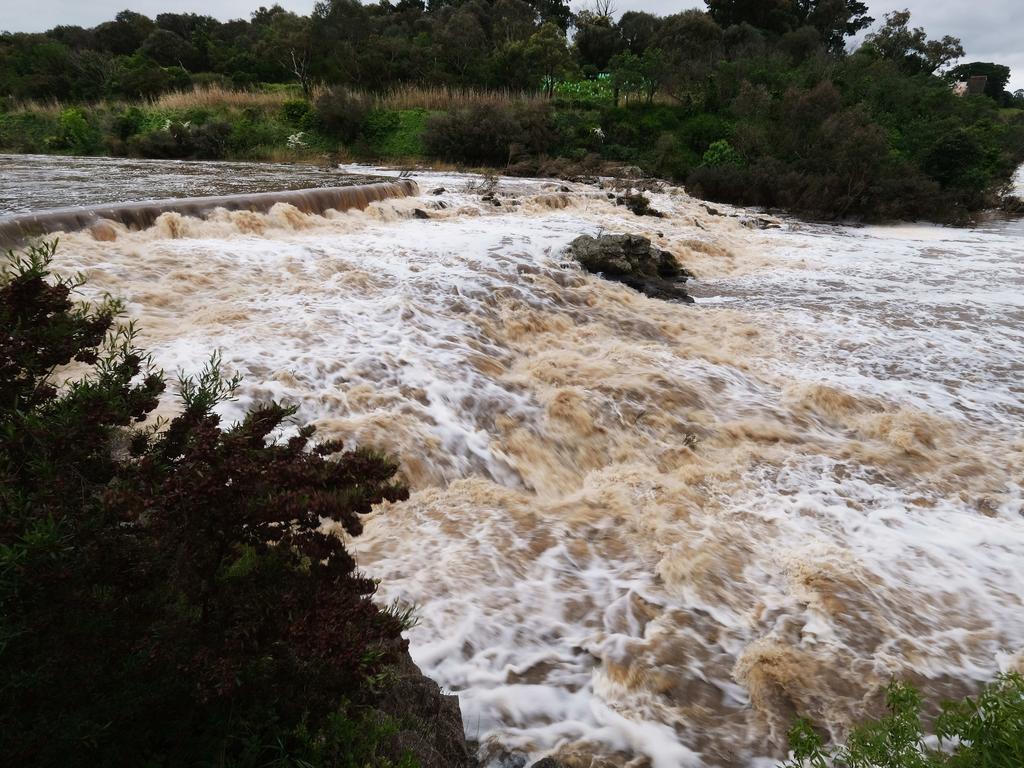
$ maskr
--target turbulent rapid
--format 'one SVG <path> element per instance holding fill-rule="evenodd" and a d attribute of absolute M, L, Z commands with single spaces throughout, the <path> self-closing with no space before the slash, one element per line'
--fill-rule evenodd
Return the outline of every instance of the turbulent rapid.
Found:
<path fill-rule="evenodd" d="M 374 202 L 365 209 L 311 216 L 283 203 L 264 213 L 219 210 L 203 220 L 166 212 L 142 232 L 115 225 L 113 242 L 99 242 L 88 231 L 61 235 L 58 269 L 86 274 L 90 293 L 123 296 L 142 329 L 141 343 L 167 372 L 198 370 L 214 349 L 245 379 L 237 400 L 222 407 L 229 419 L 268 397 L 294 403 L 322 437 L 378 446 L 398 456 L 414 493 L 408 501 L 378 508 L 353 546 L 362 569 L 381 581 L 379 598 L 416 605 L 419 624 L 408 633 L 413 657 L 428 674 L 460 698 L 467 733 L 492 766 L 553 754 L 568 766 L 769 766 L 786 753 L 786 731 L 795 716 L 807 716 L 840 739 L 851 722 L 878 711 L 883 688 L 894 677 L 912 680 L 932 698 L 968 694 L 1000 670 L 1024 668 L 1024 363 L 1024 233 L 1011 222 L 964 230 L 922 226 L 854 228 L 767 221 L 746 211 L 706 206 L 670 186 L 650 196 L 662 219 L 635 217 L 595 185 L 500 178 L 492 203 L 478 177 L 422 172 L 417 196 Z M 674 254 L 694 275 L 695 306 L 658 301 L 581 271 L 563 253 L 572 238 L 600 232 L 638 232 Z"/>

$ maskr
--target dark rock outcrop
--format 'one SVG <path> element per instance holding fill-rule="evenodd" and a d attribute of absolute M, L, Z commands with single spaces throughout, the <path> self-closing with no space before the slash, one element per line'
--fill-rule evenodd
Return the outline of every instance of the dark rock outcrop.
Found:
<path fill-rule="evenodd" d="M 443 694 L 438 685 L 423 674 L 405 650 L 398 653 L 398 662 L 391 670 L 395 681 L 375 707 L 383 715 L 398 724 L 399 730 L 384 739 L 378 746 L 379 755 L 397 764 L 409 753 L 421 768 L 474 768 L 476 764 L 465 738 L 459 703 L 456 696 Z"/>
<path fill-rule="evenodd" d="M 682 267 L 671 253 L 654 247 L 648 238 L 636 235 L 619 234 L 594 237 L 586 235 L 577 238 L 570 244 L 568 252 L 587 271 L 624 284 L 653 298 L 693 303 L 685 288 L 685 282 L 692 275 Z"/>
<path fill-rule="evenodd" d="M 663 213 L 651 207 L 650 199 L 642 194 L 636 193 L 623 195 L 616 198 L 616 204 L 627 208 L 637 216 L 665 217 Z"/>

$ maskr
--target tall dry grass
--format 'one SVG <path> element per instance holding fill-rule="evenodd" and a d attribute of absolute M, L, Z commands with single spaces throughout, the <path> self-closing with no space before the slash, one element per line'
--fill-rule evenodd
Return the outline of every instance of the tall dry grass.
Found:
<path fill-rule="evenodd" d="M 540 93 L 507 89 L 490 89 L 415 85 L 409 84 L 395 87 L 383 93 L 373 93 L 359 89 L 348 89 L 354 93 L 365 96 L 377 109 L 388 110 L 419 109 L 441 111 L 481 104 L 508 106 L 516 104 L 545 102 L 547 97 Z M 116 100 L 99 102 L 88 106 L 104 105 L 116 109 L 133 106 L 172 110 L 185 110 L 199 108 L 253 108 L 265 110 L 278 110 L 286 101 L 302 97 L 298 92 L 285 89 L 231 89 L 217 84 L 166 93 L 151 99 L 135 101 Z M 14 103 L 12 111 L 22 111 L 55 116 L 67 107 L 80 105 L 53 99 L 44 101 L 31 100 Z M 310 95 L 313 101 L 327 89 L 323 86 L 316 86 Z"/>
<path fill-rule="evenodd" d="M 539 93 L 504 89 L 454 88 L 408 84 L 397 86 L 382 94 L 371 95 L 377 108 L 397 110 L 406 109 L 424 109 L 441 111 L 456 108 L 482 104 L 506 106 L 516 104 L 546 101 L 546 97 Z"/>
<path fill-rule="evenodd" d="M 397 86 L 382 93 L 376 93 L 357 88 L 342 87 L 354 94 L 363 96 L 379 109 L 391 110 L 412 109 L 445 110 L 477 104 L 507 105 L 546 100 L 543 94 L 505 89 L 455 88 L 406 84 Z M 218 85 L 165 94 L 149 102 L 152 106 L 170 109 L 185 109 L 198 107 L 277 108 L 286 101 L 300 97 L 298 93 L 281 90 L 232 90 Z M 315 85 L 310 97 L 314 102 L 328 87 Z"/>
<path fill-rule="evenodd" d="M 149 106 L 166 109 L 177 110 L 219 107 L 277 109 L 286 101 L 300 97 L 299 94 L 281 89 L 271 90 L 249 89 L 232 89 L 217 85 L 211 85 L 188 90 L 169 92 L 146 102 Z"/>

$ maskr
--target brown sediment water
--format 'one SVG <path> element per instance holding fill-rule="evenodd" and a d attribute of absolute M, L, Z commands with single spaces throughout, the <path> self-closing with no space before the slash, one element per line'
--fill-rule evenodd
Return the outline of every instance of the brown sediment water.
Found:
<path fill-rule="evenodd" d="M 674 187 L 651 194 L 662 219 L 636 218 L 592 185 L 501 178 L 494 203 L 482 200 L 468 175 L 422 174 L 419 186 L 442 193 L 386 199 L 320 216 L 279 201 L 264 212 L 217 209 L 202 219 L 165 211 L 146 229 L 85 230 L 63 236 L 55 268 L 87 275 L 86 299 L 107 292 L 123 298 L 157 364 L 169 373 L 197 371 L 215 348 L 245 382 L 221 414 L 230 421 L 255 402 L 273 398 L 296 404 L 320 435 L 395 453 L 413 490 L 410 500 L 376 509 L 352 547 L 363 570 L 381 581 L 378 598 L 415 604 L 419 623 L 409 633 L 412 655 L 428 674 L 460 698 L 466 726 L 488 768 L 553 753 L 568 766 L 773 766 L 786 753 L 786 730 L 796 715 L 809 717 L 838 739 L 856 719 L 878 712 L 891 677 L 910 678 L 932 699 L 972 692 L 1000 669 L 1021 668 L 1024 657 L 1024 362 L 1024 239 L 1010 229 L 964 230 L 919 226 L 852 229 L 781 221 L 778 231 L 752 230 L 749 213 L 721 206 L 718 217 Z M 579 270 L 564 253 L 575 236 L 600 232 L 643 233 L 693 271 L 694 306 L 657 301 Z M 160 406 L 166 416 L 177 407 L 171 395 Z"/>
<path fill-rule="evenodd" d="M 61 208 L 32 213 L 0 216 L 0 247 L 10 247 L 21 244 L 32 238 L 55 232 L 72 232 L 92 227 L 98 240 L 116 238 L 116 231 L 109 224 L 121 225 L 132 231 L 151 227 L 162 214 L 172 213 L 201 219 L 216 210 L 266 212 L 278 204 L 290 205 L 303 214 L 322 214 L 329 210 L 344 211 L 352 209 L 362 210 L 373 202 L 415 194 L 417 185 L 407 179 L 339 187 L 330 187 L 250 193 Z"/>

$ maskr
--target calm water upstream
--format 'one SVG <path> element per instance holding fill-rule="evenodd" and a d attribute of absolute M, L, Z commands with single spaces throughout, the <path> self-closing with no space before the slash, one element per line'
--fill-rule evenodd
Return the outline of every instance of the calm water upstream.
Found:
<path fill-rule="evenodd" d="M 39 155 L 0 155 L 0 216 L 70 206 L 169 199 L 334 186 L 352 182 L 351 177 L 332 168 L 290 164 L 231 162 L 201 162 L 90 157 L 58 157 Z"/>
<path fill-rule="evenodd" d="M 294 401 L 324 436 L 374 444 L 400 456 L 414 496 L 376 511 L 355 547 L 362 568 L 382 580 L 381 597 L 418 604 L 421 622 L 409 633 L 414 657 L 427 673 L 460 697 L 468 734 L 494 764 L 506 752 L 602 757 L 615 766 L 770 766 L 785 753 L 785 732 L 795 714 L 810 716 L 840 738 L 851 721 L 876 708 L 891 677 L 911 678 L 933 697 L 970 693 L 999 670 L 1024 668 L 1024 227 L 1008 221 L 971 229 L 912 226 L 852 228 L 788 223 L 766 232 L 746 227 L 742 210 L 715 217 L 677 188 L 651 196 L 665 219 L 642 219 L 610 204 L 598 188 L 520 179 L 499 181 L 500 208 L 480 201 L 472 176 L 420 174 L 422 196 L 374 203 L 367 210 L 311 217 L 281 204 L 265 214 L 220 212 L 203 221 L 165 213 L 152 228 L 99 243 L 87 232 L 63 235 L 58 268 L 88 274 L 88 291 L 125 296 L 158 363 L 168 371 L 198 369 L 215 348 L 245 379 L 240 400 L 224 407 L 230 417 L 264 397 Z M 579 271 L 562 254 L 574 236 L 601 231 L 645 233 L 697 274 L 692 307 L 656 301 Z M 103 166 L 119 199 L 152 197 L 156 179 L 198 178 L 246 189 L 272 178 L 307 185 L 291 168 L 164 163 L 86 160 Z M 4 157 L 1 205 L 11 210 L 88 201 L 103 193 L 86 170 L 79 186 L 67 159 L 30 158 L 31 174 Z M 183 181 L 160 181 L 176 194 L 201 194 Z"/>

